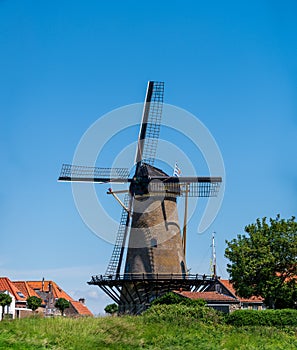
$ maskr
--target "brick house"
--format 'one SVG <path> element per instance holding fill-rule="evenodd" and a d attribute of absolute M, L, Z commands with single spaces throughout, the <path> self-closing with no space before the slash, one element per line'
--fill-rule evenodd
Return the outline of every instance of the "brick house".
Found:
<path fill-rule="evenodd" d="M 265 306 L 263 302 L 263 298 L 254 296 L 248 299 L 242 298 L 237 295 L 235 290 L 229 280 L 217 279 L 216 283 L 205 290 L 206 291 L 200 292 L 175 291 L 175 293 L 183 297 L 189 298 L 194 300 L 197 299 L 204 299 L 209 307 L 212 307 L 217 310 L 222 312 L 229 313 L 235 310 L 242 309 L 250 309 L 261 310 L 265 308 Z"/>
<path fill-rule="evenodd" d="M 260 310 L 265 309 L 264 300 L 262 297 L 253 296 L 249 298 L 242 298 L 237 295 L 235 290 L 232 284 L 229 280 L 219 279 L 219 283 L 217 289 L 218 287 L 220 292 L 221 290 L 221 293 L 228 293 L 235 298 L 237 298 L 240 302 L 240 309 L 249 309 Z"/>
<path fill-rule="evenodd" d="M 93 315 L 84 303 L 86 301 L 82 298 L 77 301 L 72 298 L 53 281 L 45 281 L 44 279 L 40 281 L 11 281 L 6 277 L 0 278 L 0 291 L 6 291 L 13 296 L 13 302 L 11 303 L 10 312 L 12 318 L 21 318 L 31 314 L 32 310 L 27 308 L 27 298 L 31 296 L 35 296 L 42 299 L 42 306 L 38 308 L 37 312 L 46 316 L 60 315 L 60 311 L 55 308 L 56 299 L 63 298 L 69 301 L 70 307 L 64 311 L 65 316 L 75 317 L 86 316 L 93 316 Z"/>
<path fill-rule="evenodd" d="M 19 281 L 15 282 L 23 291 L 26 287 L 28 291 L 28 297 L 33 290 L 33 294 L 34 293 L 43 300 L 43 304 L 44 314 L 48 316 L 60 315 L 60 311 L 55 308 L 55 303 L 57 299 L 62 298 L 66 299 L 70 303 L 70 307 L 64 311 L 65 316 L 93 316 L 93 315 L 84 303 L 84 299 L 82 298 L 78 301 L 76 301 L 70 296 L 59 286 L 53 281 L 44 279 L 40 281 Z"/>

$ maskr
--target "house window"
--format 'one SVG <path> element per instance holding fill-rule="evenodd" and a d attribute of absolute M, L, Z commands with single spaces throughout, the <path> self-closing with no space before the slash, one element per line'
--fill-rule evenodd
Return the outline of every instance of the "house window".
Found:
<path fill-rule="evenodd" d="M 157 239 L 153 238 L 151 240 L 151 246 L 152 248 L 156 248 L 157 246 Z"/>
<path fill-rule="evenodd" d="M 25 298 L 24 294 L 21 292 L 17 292 L 17 293 L 21 298 Z"/>
<path fill-rule="evenodd" d="M 223 294 L 222 287 L 221 285 L 217 284 L 215 286 L 215 291 L 219 293 L 219 294 Z"/>

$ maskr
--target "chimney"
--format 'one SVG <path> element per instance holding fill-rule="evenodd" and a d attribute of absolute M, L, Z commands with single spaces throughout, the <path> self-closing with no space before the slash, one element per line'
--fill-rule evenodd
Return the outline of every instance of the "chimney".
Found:
<path fill-rule="evenodd" d="M 80 303 L 85 304 L 85 298 L 80 298 L 79 301 Z"/>
<path fill-rule="evenodd" d="M 44 292 L 44 276 L 42 279 L 42 292 Z"/>

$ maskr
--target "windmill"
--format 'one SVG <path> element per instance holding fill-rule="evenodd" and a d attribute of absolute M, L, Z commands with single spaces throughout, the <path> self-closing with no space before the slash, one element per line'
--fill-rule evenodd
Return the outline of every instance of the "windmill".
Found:
<path fill-rule="evenodd" d="M 172 290 L 181 289 L 195 291 L 202 290 L 214 282 L 213 277 L 204 275 L 192 275 L 187 272 L 185 255 L 186 251 L 186 222 L 188 197 L 216 197 L 222 181 L 221 177 L 182 177 L 170 176 L 154 165 L 160 129 L 163 104 L 164 82 L 149 81 L 147 88 L 135 159 L 135 174 L 129 178 L 129 168 L 103 168 L 72 165 L 63 164 L 59 181 L 79 181 L 99 183 L 124 183 L 129 184 L 129 189 L 122 191 L 113 191 L 111 187 L 107 193 L 112 195 L 122 206 L 122 215 L 111 258 L 104 275 L 93 276 L 88 283 L 92 285 L 97 285 L 118 304 L 120 312 L 135 314 L 139 313 L 147 307 L 154 298 Z M 185 197 L 185 222 L 182 233 L 178 219 L 177 204 L 177 197 Z M 126 193 L 123 201 L 118 197 L 118 193 Z"/>

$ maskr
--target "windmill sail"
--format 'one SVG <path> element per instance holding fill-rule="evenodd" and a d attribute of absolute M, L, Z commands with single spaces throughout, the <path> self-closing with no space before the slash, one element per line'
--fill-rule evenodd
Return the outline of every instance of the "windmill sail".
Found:
<path fill-rule="evenodd" d="M 138 141 L 135 163 L 136 163 L 138 169 L 142 162 L 152 165 L 154 164 L 158 140 L 160 132 L 160 128 L 162 113 L 163 106 L 164 84 L 163 82 L 150 81 L 148 84 L 141 125 Z"/>
<path fill-rule="evenodd" d="M 105 168 L 82 166 L 66 164 L 63 164 L 60 175 L 58 181 L 67 181 L 90 182 L 96 182 L 100 183 L 113 182 L 118 182 L 123 183 L 128 181 L 129 173 L 129 168 Z"/>
<path fill-rule="evenodd" d="M 216 197 L 218 193 L 222 179 L 219 177 L 175 177 L 167 178 L 163 179 L 159 177 L 152 180 L 149 185 L 149 195 L 178 196 L 185 196 L 186 192 L 188 197 Z"/>

